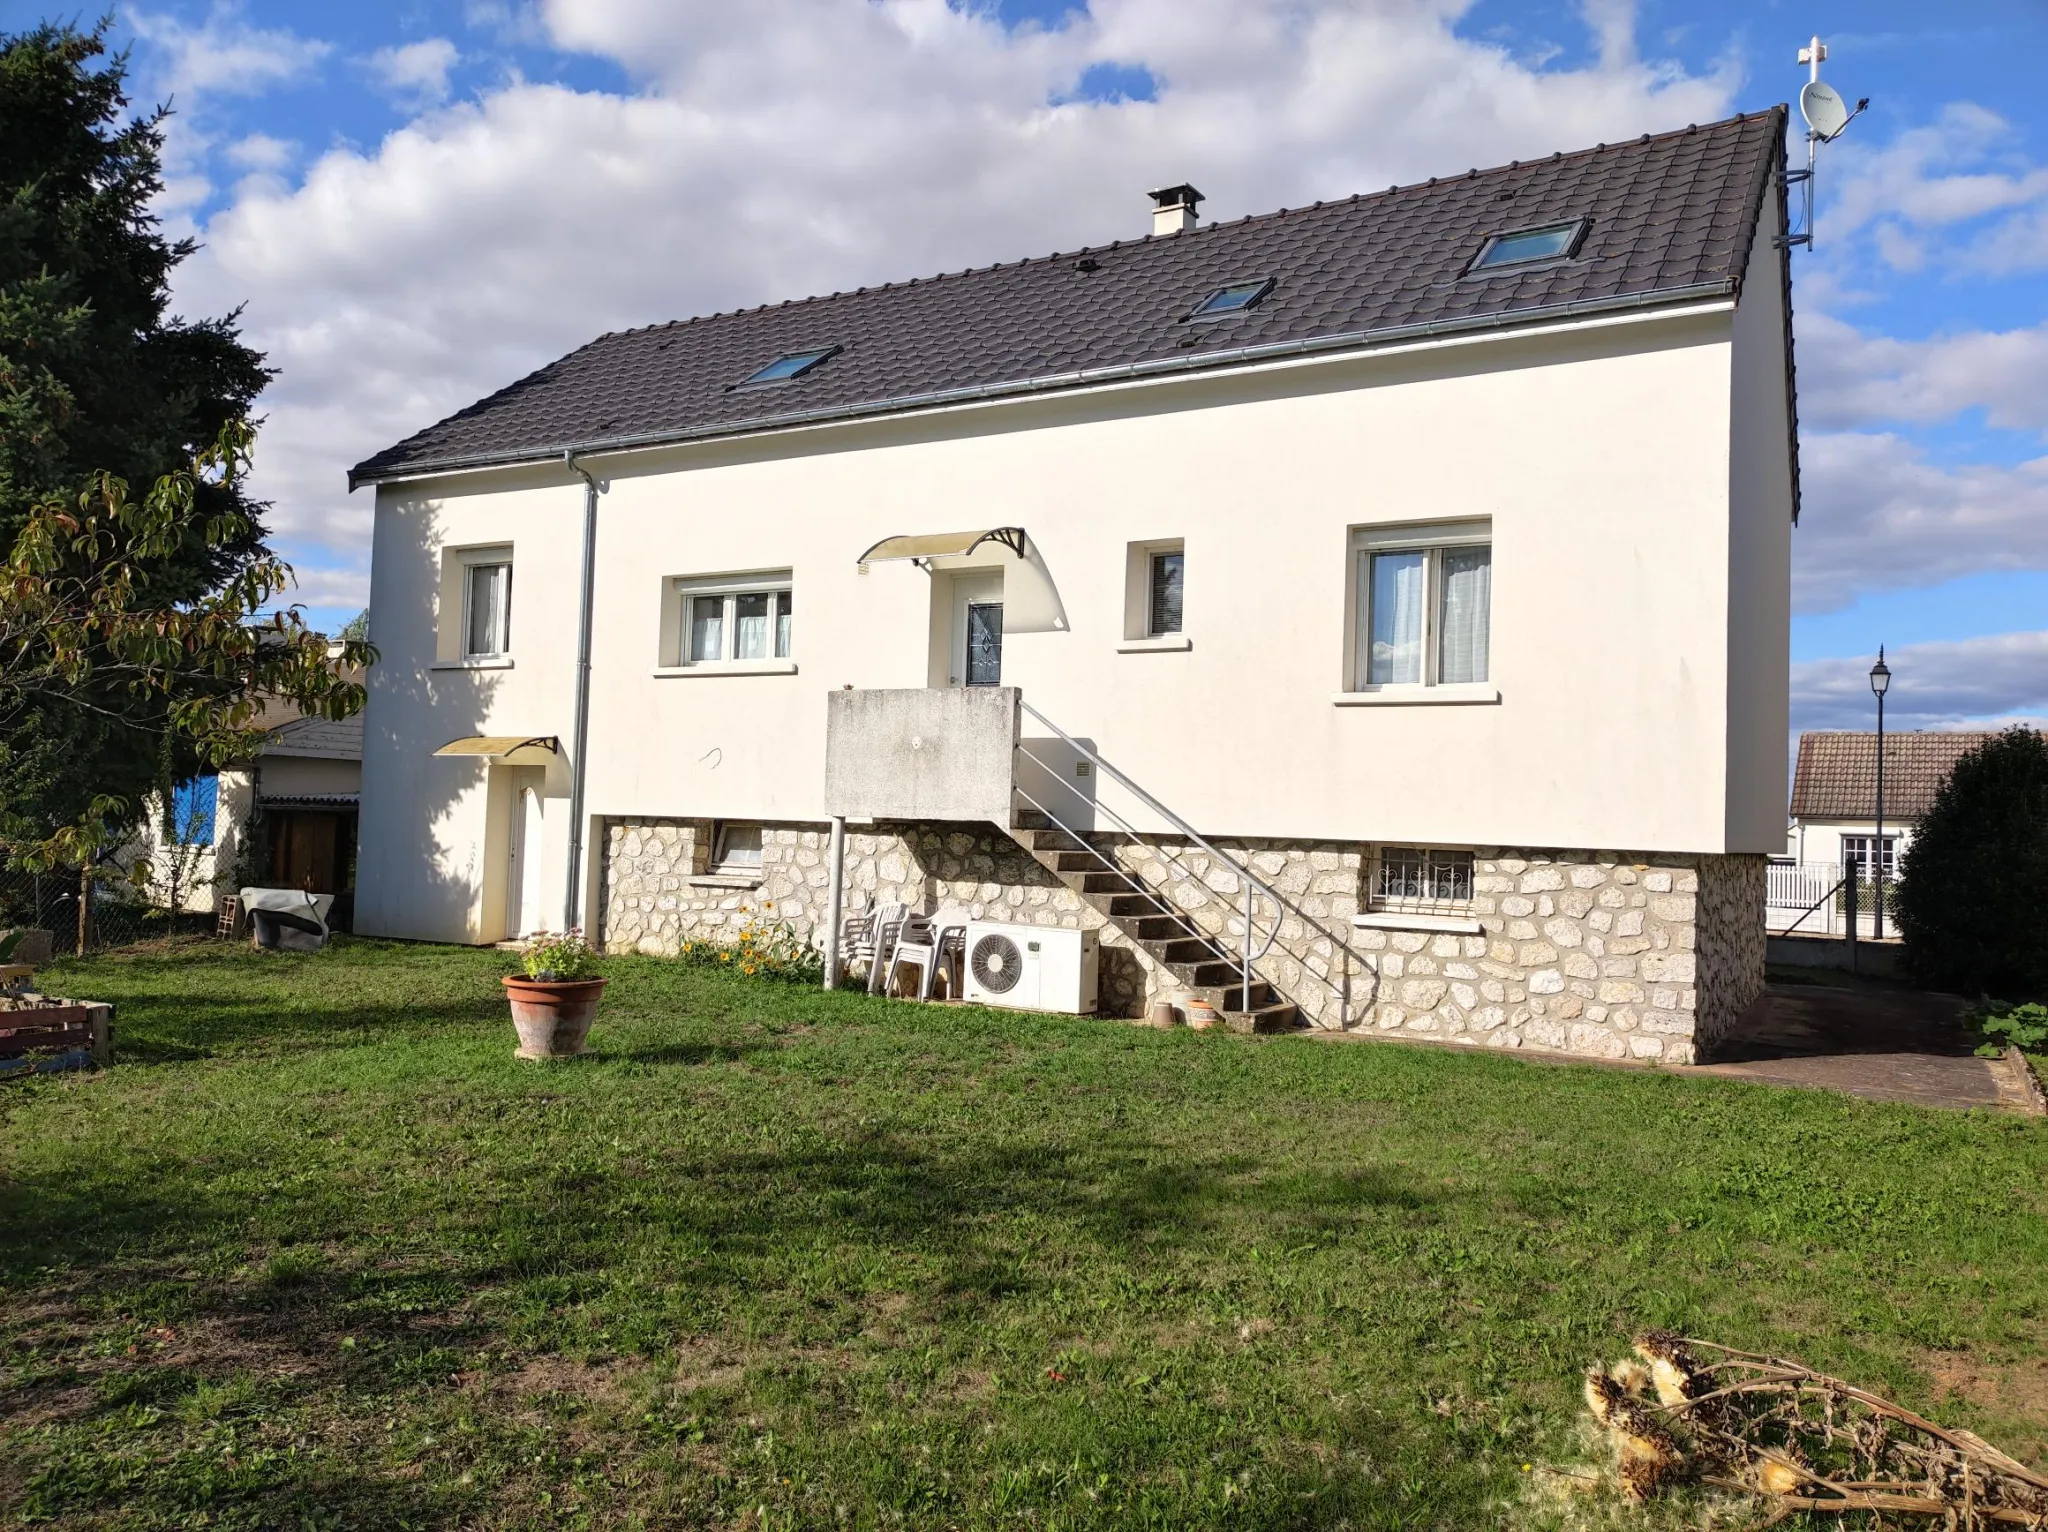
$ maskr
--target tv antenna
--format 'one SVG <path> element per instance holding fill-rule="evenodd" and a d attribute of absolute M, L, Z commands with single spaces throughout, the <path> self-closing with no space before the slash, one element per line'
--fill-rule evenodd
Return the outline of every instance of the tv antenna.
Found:
<path fill-rule="evenodd" d="M 1818 145 L 1833 142 L 1869 104 L 1869 97 L 1861 98 L 1851 111 L 1834 88 L 1820 79 L 1820 64 L 1828 58 L 1827 47 L 1817 35 L 1798 51 L 1798 63 L 1809 67 L 1809 81 L 1800 91 L 1799 106 L 1807 127 L 1808 166 L 1803 170 L 1788 172 L 1787 181 L 1803 186 L 1803 223 L 1801 232 L 1783 236 L 1784 245 L 1804 245 L 1811 251 L 1813 244 L 1814 178 Z"/>

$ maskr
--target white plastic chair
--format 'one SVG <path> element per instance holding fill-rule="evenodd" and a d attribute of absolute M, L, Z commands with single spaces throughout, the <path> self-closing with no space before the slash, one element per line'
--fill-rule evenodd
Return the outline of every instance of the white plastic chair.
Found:
<path fill-rule="evenodd" d="M 912 962 L 920 968 L 919 999 L 930 1001 L 940 971 L 948 971 L 948 996 L 956 999 L 960 997 L 966 926 L 970 917 L 962 911 L 943 910 L 929 917 L 908 916 L 892 949 L 883 982 L 883 993 L 893 992 L 898 966 Z"/>
<path fill-rule="evenodd" d="M 894 945 L 909 914 L 907 902 L 879 902 L 869 910 L 864 943 L 868 949 L 868 992 L 872 994 L 883 992 L 884 978 Z"/>

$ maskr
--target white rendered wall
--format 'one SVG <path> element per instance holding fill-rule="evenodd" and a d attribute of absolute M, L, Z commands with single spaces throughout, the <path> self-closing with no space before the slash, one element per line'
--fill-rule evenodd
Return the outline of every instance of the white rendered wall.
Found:
<path fill-rule="evenodd" d="M 1702 852 L 1775 851 L 1783 842 L 1783 690 L 1757 687 L 1769 645 L 1741 650 L 1742 685 L 1731 694 L 1731 579 L 1773 619 L 1767 493 L 1730 461 L 1734 347 L 1726 310 L 862 424 L 609 458 L 600 513 L 588 814 L 821 820 L 826 690 L 927 685 L 933 658 L 932 578 L 908 563 L 856 567 L 857 554 L 886 534 L 1025 526 L 1057 580 L 1072 631 L 1008 636 L 1003 679 L 1207 833 L 1428 843 Z M 373 561 L 373 668 L 365 743 L 358 930 L 458 940 L 492 940 L 484 765 L 430 757 L 444 741 L 477 732 L 571 735 L 581 485 L 561 470 L 518 470 L 380 487 Z M 1346 671 L 1350 530 L 1360 524 L 1493 520 L 1492 677 L 1501 699 L 1490 705 L 1335 706 Z M 794 675 L 658 675 L 665 582 L 674 576 L 793 569 Z M 511 667 L 433 668 L 441 549 L 489 542 L 515 546 Z M 1186 556 L 1186 652 L 1123 653 L 1128 544 L 1179 537 Z M 558 899 L 566 844 L 566 767 L 549 774 L 547 889 Z M 1770 824 L 1752 824 L 1768 784 L 1730 782 L 1754 770 L 1750 733 L 1768 735 L 1779 755 Z M 1731 542 L 1731 482 L 1759 532 Z"/>
<path fill-rule="evenodd" d="M 1749 259 L 1742 298 L 1733 322 L 1729 459 L 1730 512 L 1727 850 L 1774 852 L 1783 844 L 1788 788 L 1790 571 L 1793 503 L 1784 267 L 1790 251 L 1775 244 L 1781 227 L 1777 198 L 1767 196 Z"/>

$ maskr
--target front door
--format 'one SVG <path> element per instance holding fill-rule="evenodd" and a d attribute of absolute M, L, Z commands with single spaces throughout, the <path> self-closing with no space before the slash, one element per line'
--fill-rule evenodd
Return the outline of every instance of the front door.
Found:
<path fill-rule="evenodd" d="M 340 891 L 339 875 L 343 869 L 340 815 L 334 812 L 277 810 L 269 811 L 271 881 L 276 885 L 318 893 L 332 893 Z"/>
<path fill-rule="evenodd" d="M 954 577 L 954 616 L 950 679 L 954 685 L 1000 686 L 1003 631 L 1002 577 L 998 575 Z"/>
<path fill-rule="evenodd" d="M 521 938 L 533 933 L 540 925 L 539 915 L 542 901 L 540 880 L 543 840 L 542 807 L 540 797 L 532 786 L 520 789 L 510 828 L 510 853 L 507 890 L 507 937 Z"/>

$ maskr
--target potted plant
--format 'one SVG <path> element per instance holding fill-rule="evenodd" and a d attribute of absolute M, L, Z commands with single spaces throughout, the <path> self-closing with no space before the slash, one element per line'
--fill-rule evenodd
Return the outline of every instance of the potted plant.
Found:
<path fill-rule="evenodd" d="M 503 980 L 519 1041 L 517 1057 L 534 1059 L 575 1056 L 588 1052 L 584 1042 L 607 980 L 594 975 L 598 956 L 578 930 L 563 933 L 539 933 L 528 939 L 521 948 L 522 975 L 507 975 Z"/>

